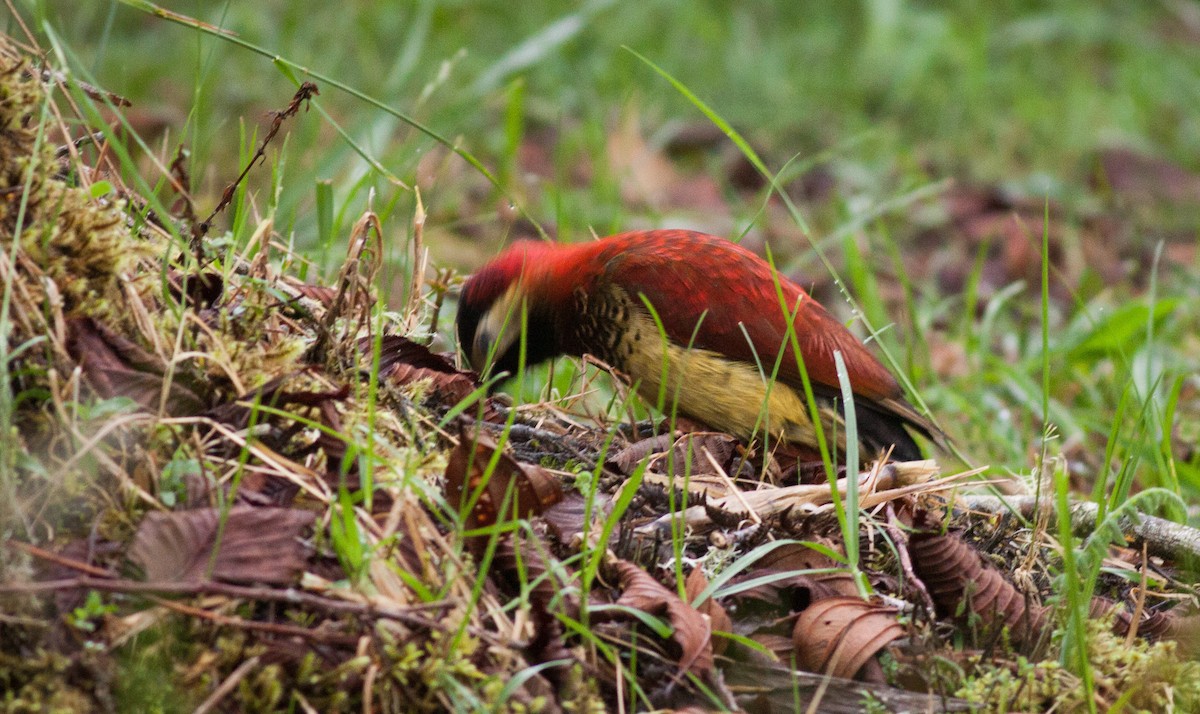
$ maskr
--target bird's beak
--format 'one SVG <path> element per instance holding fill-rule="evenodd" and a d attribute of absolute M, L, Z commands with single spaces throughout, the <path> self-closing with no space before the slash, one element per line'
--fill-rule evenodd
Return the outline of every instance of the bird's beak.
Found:
<path fill-rule="evenodd" d="M 520 309 L 524 299 L 515 284 L 504 296 L 497 300 L 485 314 L 478 324 L 471 344 L 469 357 L 472 365 L 482 373 L 487 365 L 489 356 L 495 361 L 502 358 L 519 338 L 521 321 Z"/>
<path fill-rule="evenodd" d="M 469 357 L 471 365 L 482 372 L 489 354 L 496 339 L 496 335 L 491 332 L 482 322 L 477 328 L 471 345 L 469 349 Z"/>

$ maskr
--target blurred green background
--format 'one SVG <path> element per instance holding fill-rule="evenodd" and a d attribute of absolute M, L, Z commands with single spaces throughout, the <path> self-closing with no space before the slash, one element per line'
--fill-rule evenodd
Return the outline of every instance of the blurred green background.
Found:
<path fill-rule="evenodd" d="M 622 111 L 636 111 L 651 142 L 678 124 L 702 121 L 693 106 L 623 47 L 631 48 L 666 69 L 763 150 L 777 155 L 776 170 L 793 154 L 805 159 L 831 150 L 877 177 L 912 172 L 929 181 L 951 176 L 1012 185 L 1038 197 L 1072 193 L 1072 181 L 1101 148 L 1120 144 L 1172 159 L 1194 171 L 1200 164 L 1200 9 L 1192 2 L 769 2 L 764 3 L 647 1 L 634 3 L 367 2 L 168 2 L 162 7 L 228 29 L 244 40 L 299 65 L 324 73 L 394 106 L 503 169 L 512 159 L 512 102 L 522 129 L 547 128 L 560 134 L 554 147 L 567 169 L 573 161 L 594 161 Z M 126 4 L 94 1 L 34 3 L 32 13 L 61 36 L 78 67 L 99 84 L 134 101 L 136 115 L 168 125 L 175 140 L 187 141 L 197 166 L 207 166 L 237 146 L 237 124 L 283 105 L 293 88 L 265 59 L 220 39 L 170 24 Z M 326 86 L 320 104 L 378 159 L 399 176 L 411 181 L 431 142 L 418 140 L 398 122 Z M 292 168 L 341 181 L 357 176 L 345 150 L 314 135 L 322 123 L 308 120 L 289 127 L 301 146 L 291 158 Z M 608 226 L 624 218 L 619 202 L 597 189 L 588 201 L 571 204 L 571 226 Z"/>

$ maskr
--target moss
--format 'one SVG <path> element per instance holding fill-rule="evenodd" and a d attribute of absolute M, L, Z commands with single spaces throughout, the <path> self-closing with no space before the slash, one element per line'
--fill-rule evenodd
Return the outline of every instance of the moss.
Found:
<path fill-rule="evenodd" d="M 6 712 L 45 712 L 69 714 L 76 712 L 92 711 L 96 704 L 86 692 L 70 683 L 66 674 L 73 664 L 71 659 L 63 655 L 39 649 L 31 655 L 19 655 L 0 652 L 0 702 Z"/>
<path fill-rule="evenodd" d="M 404 711 L 426 711 L 433 712 L 446 710 L 450 701 L 447 697 L 460 697 L 467 693 L 488 711 L 513 712 L 539 712 L 547 703 L 537 696 L 526 702 L 504 697 L 506 687 L 515 671 L 484 671 L 477 662 L 484 653 L 479 642 L 470 637 L 458 637 L 436 630 L 424 641 L 409 639 L 403 640 L 386 625 L 377 628 L 382 640 L 387 676 L 376 684 L 384 700 L 404 701 Z M 458 705 L 466 706 L 468 702 L 455 700 Z"/>
<path fill-rule="evenodd" d="M 13 237 L 20 230 L 20 244 L 27 260 L 18 260 L 18 268 L 30 273 L 23 284 L 34 304 L 60 304 L 65 314 L 87 314 L 125 325 L 130 315 L 123 308 L 122 283 L 131 279 L 136 262 L 151 255 L 154 248 L 127 226 L 121 202 L 94 197 L 82 187 L 70 185 L 60 178 L 61 168 L 46 134 L 49 124 L 39 121 L 47 99 L 40 81 L 25 60 L 6 47 L 0 50 L 0 195 L 0 234 Z"/>
<path fill-rule="evenodd" d="M 1196 711 L 1200 705 L 1200 662 L 1183 661 L 1177 656 L 1175 643 L 1168 641 L 1153 643 L 1139 638 L 1127 645 L 1125 639 L 1112 633 L 1110 623 L 1095 621 L 1090 626 L 1088 644 L 1096 701 L 1106 710 L 1120 703 L 1129 712 Z M 984 707 L 989 711 L 1043 711 L 1053 708 L 1062 711 L 1086 710 L 1085 689 L 1079 677 L 1063 668 L 1057 661 L 1032 662 L 1020 657 L 1015 663 L 976 663 L 976 673 L 954 694 Z"/>
<path fill-rule="evenodd" d="M 59 181 L 49 180 L 29 192 L 28 210 L 21 235 L 21 245 L 27 255 L 53 283 L 59 294 L 66 314 L 87 314 L 110 323 L 127 324 L 128 316 L 123 309 L 122 283 L 129 279 L 138 260 L 146 255 L 149 246 L 131 238 L 118 205 L 95 200 L 82 188 L 68 186 Z M 16 228 L 16 216 L 0 215 L 0 221 L 12 220 L 12 229 Z"/>
<path fill-rule="evenodd" d="M 35 79 L 28 63 L 8 42 L 0 43 L 0 166 L 4 169 L 0 174 L 0 180 L 5 187 L 18 184 L 21 176 L 19 161 L 30 154 L 36 141 L 38 117 L 43 102 L 43 93 L 39 82 Z"/>
<path fill-rule="evenodd" d="M 204 698 L 200 692 L 189 693 L 179 673 L 205 648 L 204 639 L 194 642 L 185 635 L 185 629 L 172 617 L 158 625 L 142 632 L 128 645 L 117 650 L 118 672 L 114 684 L 114 696 L 118 711 L 160 712 L 184 712 L 193 710 Z"/>

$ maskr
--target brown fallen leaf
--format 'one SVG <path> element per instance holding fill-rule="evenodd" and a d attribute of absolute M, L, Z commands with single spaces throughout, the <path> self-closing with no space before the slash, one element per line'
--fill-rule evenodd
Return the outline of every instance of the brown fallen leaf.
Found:
<path fill-rule="evenodd" d="M 1178 645 L 1181 656 L 1193 660 L 1200 659 L 1200 614 L 1193 613 L 1185 616 L 1173 617 L 1167 619 L 1165 630 L 1159 636 L 1174 640 Z"/>
<path fill-rule="evenodd" d="M 780 591 L 777 596 L 790 603 L 794 611 L 801 611 L 810 602 L 837 595 L 849 596 L 856 595 L 858 591 L 849 572 L 844 569 L 844 565 L 818 550 L 799 542 L 784 544 L 766 553 L 755 565 L 753 573 L 746 575 L 747 579 L 771 573 L 782 573 L 792 571 L 829 571 L 797 574 L 792 577 L 761 585 L 759 589 L 745 591 L 746 596 L 770 597 L 771 591 Z M 837 544 L 826 542 L 831 549 L 838 550 Z"/>
<path fill-rule="evenodd" d="M 685 473 L 694 478 L 709 476 L 736 476 L 745 469 L 753 471 L 735 437 L 724 433 L 707 431 L 699 431 L 685 434 L 678 438 L 671 434 L 664 434 L 635 442 L 610 457 L 608 463 L 621 473 L 631 475 L 643 459 L 650 457 L 648 468 L 652 472 L 682 477 Z"/>
<path fill-rule="evenodd" d="M 193 310 L 204 310 L 210 308 L 224 295 L 225 283 L 221 274 L 213 271 L 207 271 L 194 274 L 187 274 L 177 270 L 170 270 L 167 276 L 167 286 L 172 295 Z"/>
<path fill-rule="evenodd" d="M 459 443 L 451 453 L 446 470 L 445 492 L 448 503 L 454 508 L 464 508 L 471 497 L 477 499 L 465 515 L 467 529 L 475 529 L 494 525 L 500 517 L 499 509 L 508 501 L 507 512 L 520 519 L 543 513 L 548 507 L 562 500 L 562 486 L 556 477 L 548 471 L 538 466 L 520 463 L 507 453 L 500 453 L 493 468 L 490 463 L 496 456 L 496 443 L 481 433 L 471 434 L 464 429 L 461 433 Z"/>
<path fill-rule="evenodd" d="M 89 317 L 69 319 L 67 345 L 68 351 L 79 364 L 88 382 L 99 395 L 105 398 L 121 396 L 128 397 L 148 411 L 158 411 L 162 396 L 166 370 L 161 360 L 132 341 Z M 199 413 L 204 407 L 203 400 L 193 391 L 174 379 L 168 387 L 164 408 L 170 416 L 190 416 Z"/>
<path fill-rule="evenodd" d="M 587 518 L 587 497 L 577 491 L 568 491 L 562 500 L 546 509 L 541 515 L 547 526 L 549 534 L 561 543 L 569 543 L 572 537 L 584 532 Z M 598 533 L 601 529 L 603 519 L 611 512 L 613 505 L 612 497 L 603 493 L 597 493 L 593 499 L 591 516 L 592 524 L 591 532 Z M 620 524 L 617 525 L 618 533 L 613 534 L 614 539 L 618 538 Z"/>
<path fill-rule="evenodd" d="M 547 550 L 544 542 L 537 542 L 533 539 L 524 537 L 517 538 L 511 534 L 498 542 L 488 576 L 505 592 L 514 595 L 524 592 L 530 603 L 544 608 L 557 598 L 577 606 L 577 598 L 562 591 L 558 575 L 572 571 L 570 567 L 562 564 Z"/>
<path fill-rule="evenodd" d="M 558 575 L 571 573 L 572 568 L 553 557 L 541 542 L 512 533 L 498 543 L 487 577 L 504 592 L 515 597 L 525 589 L 528 598 L 530 619 L 534 631 L 522 650 L 531 664 L 558 663 L 541 671 L 543 675 L 557 686 L 562 683 L 567 668 L 560 663 L 575 659 L 564 638 L 564 627 L 554 613 L 562 613 L 572 620 L 579 618 L 579 598 L 569 588 L 565 590 Z"/>
<path fill-rule="evenodd" d="M 733 623 L 726 610 L 712 597 L 708 597 L 695 608 L 709 619 L 711 631 L 716 632 L 734 632 Z M 695 566 L 684 582 L 687 602 L 694 603 L 696 599 L 710 583 L 701 568 Z M 729 643 L 728 638 L 712 638 L 713 651 L 715 655 L 723 654 Z"/>
<path fill-rule="evenodd" d="M 432 386 L 433 395 L 440 401 L 447 404 L 455 404 L 470 395 L 478 385 L 478 376 L 472 372 L 457 369 L 448 357 L 433 352 L 425 346 L 400 335 L 387 335 L 381 338 L 378 372 L 379 377 L 398 385 L 404 385 L 420 380 L 429 380 Z M 364 367 L 369 367 L 372 358 L 373 342 L 369 337 L 359 342 L 359 349 L 364 361 Z"/>
<path fill-rule="evenodd" d="M 304 569 L 308 546 L 299 540 L 300 533 L 312 523 L 315 516 L 312 512 L 294 509 L 242 507 L 231 508 L 223 519 L 220 510 L 211 508 L 174 512 L 151 512 L 142 520 L 128 554 L 129 559 L 141 567 L 150 582 L 201 582 L 209 580 L 279 584 L 293 583 Z"/>
<path fill-rule="evenodd" d="M 628 476 L 632 474 L 640 462 L 653 454 L 662 452 L 670 448 L 673 441 L 673 434 L 663 434 L 639 440 L 622 449 L 608 458 L 607 465 L 622 474 Z"/>
<path fill-rule="evenodd" d="M 688 434 L 677 440 L 669 454 L 664 454 L 652 461 L 651 468 L 666 473 L 673 473 L 682 475 L 689 472 L 692 477 L 722 475 L 735 476 L 734 469 L 744 460 L 738 452 L 738 440 L 730 435 L 717 432 L 698 432 Z"/>
<path fill-rule="evenodd" d="M 350 386 L 346 384 L 331 390 L 286 389 L 288 385 L 304 379 L 308 370 L 301 369 L 274 378 L 254 390 L 238 395 L 210 409 L 205 413 L 206 417 L 239 430 L 247 428 L 253 416 L 260 421 L 272 417 L 257 411 L 255 405 L 262 405 L 282 410 L 292 407 L 317 407 L 323 415 L 337 415 L 332 406 L 333 402 L 345 401 L 350 395 Z M 340 420 L 336 419 L 324 423 L 334 431 L 340 431 Z"/>
<path fill-rule="evenodd" d="M 792 570 L 807 570 L 834 569 L 842 567 L 842 563 L 838 562 L 821 551 L 799 542 L 790 542 L 781 544 L 762 555 L 754 565 L 759 568 L 783 571 Z M 818 542 L 836 551 L 840 549 L 838 545 L 826 539 L 818 539 Z"/>
<path fill-rule="evenodd" d="M 760 583 L 731 596 L 737 603 L 753 607 L 754 600 L 761 604 L 757 609 L 775 609 L 781 615 L 804 610 L 814 602 L 831 597 L 857 595 L 857 589 L 848 573 L 843 572 L 812 575 L 765 568 L 755 568 L 732 578 L 729 585 L 739 585 L 744 582 L 764 579 L 772 576 L 776 579 Z"/>
<path fill-rule="evenodd" d="M 1103 150 L 1096 159 L 1096 169 L 1092 184 L 1098 188 L 1107 189 L 1126 205 L 1134 203 L 1200 204 L 1200 175 L 1187 171 L 1184 167 L 1164 159 L 1143 154 L 1128 148 L 1120 147 Z"/>
<path fill-rule="evenodd" d="M 897 621 L 898 609 L 869 602 L 857 597 L 835 597 L 818 601 L 800 614 L 793 631 L 798 663 L 809 671 L 844 678 L 861 678 L 864 674 L 868 681 L 882 681 L 882 671 L 875 676 L 863 669 L 883 647 L 904 635 L 904 627 Z"/>
<path fill-rule="evenodd" d="M 690 209 L 705 215 L 707 220 L 728 222 L 729 209 L 714 178 L 706 173 L 683 173 L 657 148 L 646 141 L 636 113 L 628 112 L 621 120 L 620 125 L 610 132 L 606 144 L 606 153 L 611 171 L 619 180 L 622 197 L 627 205 L 644 205 L 657 210 Z"/>
<path fill-rule="evenodd" d="M 680 647 L 679 664 L 680 673 L 691 671 L 703 675 L 712 671 L 714 664 L 710 622 L 697 609 L 680 599 L 676 593 L 665 587 L 639 566 L 631 562 L 620 560 L 615 564 L 622 593 L 616 604 L 643 611 L 658 617 L 665 617 L 674 630 L 671 639 Z"/>
<path fill-rule="evenodd" d="M 425 369 L 447 374 L 468 374 L 456 368 L 451 360 L 445 356 L 433 352 L 426 346 L 399 335 L 384 335 L 380 340 L 379 373 L 381 377 L 386 376 L 394 366 L 403 364 L 413 368 Z M 367 357 L 372 355 L 374 338 L 368 337 L 359 341 L 358 346 L 360 353 Z"/>
<path fill-rule="evenodd" d="M 795 670 L 786 660 L 780 663 L 745 662 L 723 670 L 726 685 L 737 693 L 737 703 L 749 714 L 774 714 L 813 711 L 823 714 L 860 714 L 865 711 L 910 712 L 960 712 L 979 711 L 978 705 L 941 694 L 919 693 L 891 687 L 835 678 Z"/>
<path fill-rule="evenodd" d="M 287 284 L 298 296 L 314 302 L 326 309 L 330 308 L 336 299 L 337 289 L 326 285 L 318 285 L 294 281 Z"/>
<path fill-rule="evenodd" d="M 750 639 L 756 642 L 772 654 L 777 661 L 790 664 L 794 658 L 795 648 L 792 638 L 772 631 L 764 631 L 760 630 L 751 634 Z"/>

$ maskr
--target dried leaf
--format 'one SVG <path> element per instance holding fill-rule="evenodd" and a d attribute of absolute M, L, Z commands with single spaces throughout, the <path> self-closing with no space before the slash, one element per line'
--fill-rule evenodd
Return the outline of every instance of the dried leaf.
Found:
<path fill-rule="evenodd" d="M 811 570 L 834 569 L 842 567 L 840 563 L 819 550 L 797 542 L 781 544 L 764 554 L 755 562 L 757 568 L 783 571 L 796 570 Z M 843 550 L 835 544 L 826 540 L 821 540 L 820 545 L 827 545 L 831 550 L 840 551 Z"/>
<path fill-rule="evenodd" d="M 1161 611 L 1144 611 L 1137 625 L 1136 635 L 1153 641 L 1164 638 L 1177 639 L 1174 634 L 1179 624 L 1188 618 L 1180 617 L 1174 610 L 1163 610 Z M 1113 625 L 1113 632 L 1121 636 L 1127 636 L 1134 623 L 1134 613 L 1121 603 L 1102 596 L 1094 596 L 1089 606 L 1089 619 L 1100 620 L 1111 617 Z"/>
<path fill-rule="evenodd" d="M 568 543 L 574 535 L 584 533 L 587 504 L 587 498 L 578 491 L 568 491 L 562 500 L 546 509 L 541 515 L 548 527 L 550 535 L 562 543 Z M 600 521 L 611 511 L 613 504 L 611 496 L 598 492 L 593 499 L 592 514 L 593 532 L 600 532 Z"/>
<path fill-rule="evenodd" d="M 205 415 L 214 420 L 240 430 L 248 427 L 251 416 L 255 411 L 252 405 L 259 404 L 282 410 L 291 407 L 315 407 L 319 409 L 324 425 L 335 431 L 340 431 L 340 420 L 331 403 L 347 400 L 351 392 L 349 384 L 336 389 L 327 391 L 289 390 L 282 388 L 291 381 L 304 375 L 302 370 L 275 378 L 253 391 L 238 396 L 209 410 Z M 259 421 L 276 418 L 259 412 Z"/>
<path fill-rule="evenodd" d="M 185 300 L 186 305 L 195 310 L 203 310 L 211 307 L 223 296 L 225 285 L 223 277 L 220 273 L 210 271 L 186 275 L 178 270 L 171 270 L 167 276 L 168 288 L 176 300 Z"/>
<path fill-rule="evenodd" d="M 822 714 L 860 714 L 865 711 L 910 712 L 964 712 L 973 710 L 970 703 L 940 694 L 918 693 L 892 687 L 832 678 L 822 675 L 796 671 L 785 658 L 783 663 L 758 663 L 742 662 L 723 671 L 726 686 L 738 693 L 738 702 L 748 714 L 778 714 L 784 712 L 816 711 Z"/>
<path fill-rule="evenodd" d="M 735 466 L 738 442 L 736 438 L 727 434 L 715 432 L 698 432 L 685 435 L 676 441 L 669 455 L 665 454 L 651 461 L 651 469 L 665 473 L 673 473 L 681 476 L 686 472 L 693 477 L 722 475 L 730 476 Z"/>
<path fill-rule="evenodd" d="M 71 319 L 68 324 L 67 350 L 77 362 L 94 390 L 105 398 L 120 396 L 128 397 L 149 411 L 158 411 L 164 385 L 165 366 L 158 358 L 130 340 L 89 317 Z M 203 410 L 203 400 L 194 392 L 176 381 L 171 381 L 165 404 L 165 411 L 172 416 L 192 416 Z"/>
<path fill-rule="evenodd" d="M 640 440 L 631 444 L 610 457 L 607 464 L 625 476 L 631 475 L 641 461 L 652 454 L 664 451 L 669 448 L 674 438 L 669 433 Z"/>
<path fill-rule="evenodd" d="M 478 499 L 466 515 L 467 527 L 473 529 L 494 525 L 500 516 L 499 512 L 511 488 L 508 511 L 520 519 L 543 513 L 550 506 L 562 500 L 562 486 L 555 476 L 541 467 L 519 463 L 507 453 L 500 453 L 494 468 L 489 468 L 497 448 L 495 442 L 483 434 L 470 435 L 464 430 L 460 435 L 459 443 L 452 452 L 447 466 L 445 490 L 448 501 L 452 507 L 461 508 L 478 493 Z"/>
<path fill-rule="evenodd" d="M 1102 152 L 1099 157 L 1095 182 L 1099 187 L 1107 189 L 1129 203 L 1163 203 L 1193 205 L 1200 203 L 1200 175 L 1189 172 L 1181 166 L 1166 160 L 1142 154 L 1127 148 L 1113 148 Z"/>
<path fill-rule="evenodd" d="M 176 512 L 154 512 L 147 514 L 139 527 L 129 552 L 129 558 L 143 569 L 148 580 L 158 582 L 199 582 L 209 580 L 287 584 L 294 582 L 304 569 L 308 547 L 298 539 L 301 532 L 313 522 L 314 513 L 301 510 L 273 508 L 233 507 L 222 522 L 222 512 L 213 508 Z"/>
<path fill-rule="evenodd" d="M 732 596 L 737 602 L 758 601 L 768 606 L 780 609 L 780 615 L 804 610 L 814 602 L 831 597 L 857 595 L 857 589 L 848 573 L 842 572 L 811 575 L 771 569 L 755 568 L 732 579 L 731 585 L 776 575 L 778 579 L 756 585 Z"/>
<path fill-rule="evenodd" d="M 790 662 L 795 649 L 792 637 L 768 631 L 758 631 L 751 634 L 751 639 L 773 654 L 780 662 Z"/>
<path fill-rule="evenodd" d="M 741 610 L 755 611 L 774 610 L 773 618 L 804 610 L 816 601 L 835 596 L 855 596 L 858 592 L 852 578 L 842 565 L 823 553 L 800 543 L 785 543 L 765 553 L 751 568 L 731 579 L 730 586 L 756 580 L 765 581 L 731 596 Z M 824 570 L 832 572 L 803 572 Z M 776 579 L 764 580 L 771 576 Z"/>
<path fill-rule="evenodd" d="M 672 434 L 665 434 L 637 441 L 613 455 L 608 462 L 615 470 L 627 475 L 631 474 L 643 459 L 656 454 L 650 463 L 650 470 L 659 473 L 673 473 L 681 476 L 687 470 L 692 477 L 718 475 L 737 476 L 740 469 L 747 464 L 737 439 L 727 434 L 718 432 L 693 432 L 676 439 Z"/>
<path fill-rule="evenodd" d="M 636 115 L 630 111 L 622 120 L 620 126 L 609 134 L 606 147 L 609 164 L 613 173 L 620 181 L 621 194 L 627 204 L 649 206 L 660 210 L 687 208 L 702 213 L 710 220 L 728 216 L 729 209 L 714 178 L 706 173 L 683 173 L 660 151 L 648 143 L 643 135 Z"/>
<path fill-rule="evenodd" d="M 871 603 L 856 597 L 835 597 L 818 601 L 802 613 L 797 620 L 793 633 L 798 663 L 808 671 L 831 674 L 836 677 L 855 678 L 876 653 L 890 642 L 904 636 L 904 627 L 897 621 L 898 609 Z"/>
<path fill-rule="evenodd" d="M 327 309 L 331 307 L 337 295 L 337 289 L 326 285 L 317 285 L 305 283 L 295 283 L 290 285 L 300 296 L 316 302 Z"/>
<path fill-rule="evenodd" d="M 67 543 L 54 551 L 59 555 L 71 561 L 97 566 L 96 557 L 100 555 L 111 555 L 119 549 L 119 544 L 104 540 L 95 541 L 91 538 L 78 538 Z M 34 563 L 37 579 L 46 581 L 61 580 L 77 577 L 81 571 L 63 562 L 38 558 Z M 67 613 L 84 604 L 88 593 L 81 589 L 63 588 L 54 590 L 53 597 L 56 613 Z"/>
<path fill-rule="evenodd" d="M 381 376 L 387 375 L 394 366 L 403 365 L 413 368 L 429 370 L 446 374 L 469 374 L 456 368 L 452 360 L 442 355 L 434 353 L 426 346 L 399 335 L 384 335 L 380 340 L 379 371 Z M 370 356 L 374 348 L 374 338 L 367 337 L 359 341 L 358 347 L 361 354 Z"/>
<path fill-rule="evenodd" d="M 1163 627 L 1161 636 L 1178 642 L 1180 656 L 1193 660 L 1200 658 L 1200 615 L 1194 613 L 1189 615 L 1164 618 Z M 1162 615 L 1174 615 L 1170 611 Z M 1159 628 L 1155 626 L 1156 636 Z"/>
<path fill-rule="evenodd" d="M 399 335 L 388 335 L 381 338 L 378 374 L 397 385 L 404 385 L 420 380 L 430 380 L 434 395 L 443 403 L 454 404 L 468 397 L 477 387 L 478 379 L 475 373 L 457 369 L 451 360 L 443 355 L 434 353 L 425 346 Z M 359 342 L 359 349 L 369 365 L 374 342 L 368 337 Z"/>
<path fill-rule="evenodd" d="M 564 628 L 554 613 L 559 612 L 574 620 L 579 618 L 579 600 L 571 590 L 564 591 L 555 573 L 569 572 L 569 568 L 551 556 L 542 545 L 526 538 L 520 539 L 519 544 L 514 544 L 515 536 L 510 535 L 498 544 L 488 575 L 505 593 L 515 596 L 528 586 L 528 599 L 534 632 L 524 648 L 525 655 L 535 664 L 572 658 L 563 636 Z M 553 678 L 559 675 L 547 672 Z"/>
<path fill-rule="evenodd" d="M 432 387 L 432 395 L 441 403 L 451 405 L 455 404 L 465 399 L 473 393 L 477 386 L 475 380 L 465 373 L 448 374 L 443 372 L 424 368 L 419 368 L 404 364 L 396 364 L 387 378 L 397 384 L 407 384 L 421 380 L 429 380 Z"/>
<path fill-rule="evenodd" d="M 707 121 L 693 121 L 673 126 L 664 143 L 664 151 L 673 158 L 677 156 L 693 153 L 718 149 L 727 144 L 728 138 L 722 130 L 711 122 Z"/>
<path fill-rule="evenodd" d="M 626 561 L 617 561 L 616 566 L 622 594 L 617 603 L 660 617 L 665 617 L 673 629 L 672 640 L 680 647 L 681 653 L 679 659 L 680 672 L 692 671 L 703 674 L 710 672 L 714 664 L 710 622 L 696 609 L 679 598 L 677 594 L 661 584 L 636 564 Z"/>
<path fill-rule="evenodd" d="M 552 556 L 543 544 L 524 537 L 518 539 L 510 535 L 499 542 L 488 575 L 506 592 L 513 595 L 521 594 L 527 588 L 526 596 L 531 603 L 544 607 L 560 596 L 573 601 L 573 596 L 563 595 L 556 575 L 570 570 Z"/>
<path fill-rule="evenodd" d="M 708 597 L 696 607 L 699 612 L 709 618 L 710 627 L 713 632 L 733 632 L 733 623 L 726 610 L 713 597 Z M 684 583 L 687 602 L 694 603 L 696 598 L 709 586 L 709 582 L 702 569 L 696 566 L 689 574 Z M 729 639 L 723 638 L 712 638 L 714 654 L 718 655 L 722 654 L 728 645 Z"/>

